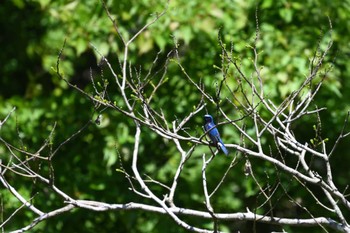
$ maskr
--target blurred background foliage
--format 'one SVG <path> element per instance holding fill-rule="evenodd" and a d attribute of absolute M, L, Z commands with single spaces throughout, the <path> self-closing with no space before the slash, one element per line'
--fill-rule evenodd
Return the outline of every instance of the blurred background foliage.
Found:
<path fill-rule="evenodd" d="M 261 37 L 257 45 L 265 84 L 264 88 L 269 97 L 278 103 L 299 86 L 309 72 L 310 61 L 319 43 L 324 47 L 330 39 L 330 18 L 333 28 L 332 37 L 334 44 L 326 61 L 335 63 L 314 103 L 328 110 L 321 113 L 323 138 L 329 138 L 328 145 L 332 145 L 340 131 L 349 106 L 350 92 L 350 43 L 350 5 L 349 1 L 308 0 L 304 1 L 240 0 L 176 0 L 169 3 L 167 13 L 138 37 L 131 47 L 129 61 L 145 75 L 160 50 L 160 56 L 154 69 L 161 70 L 169 53 L 174 47 L 175 40 L 179 45 L 180 61 L 189 75 L 197 82 L 201 79 L 206 86 L 207 92 L 213 95 L 222 76 L 218 33 L 221 29 L 222 40 L 229 46 L 231 41 L 234 45 L 234 54 L 242 65 L 242 69 L 249 77 L 253 72 L 251 47 L 254 41 L 256 29 L 255 13 L 257 7 Z M 120 73 L 119 62 L 122 58 L 122 45 L 100 2 L 95 0 L 78 1 L 58 0 L 7 0 L 0 5 L 1 45 L 0 94 L 0 115 L 2 120 L 15 105 L 18 109 L 0 130 L 1 137 L 15 145 L 31 152 L 37 151 L 57 123 L 52 142 L 53 149 L 97 115 L 91 103 L 83 96 L 71 89 L 56 76 L 55 69 L 58 53 L 67 39 L 60 70 L 70 81 L 88 92 L 93 93 L 90 77 L 91 69 L 94 78 L 110 77 L 107 67 L 100 63 L 100 57 L 91 45 L 96 47 L 113 64 L 116 71 Z M 117 203 L 134 202 L 148 202 L 129 191 L 123 174 L 116 170 L 122 164 L 128 173 L 134 134 L 132 123 L 119 113 L 107 110 L 102 112 L 103 118 L 100 127 L 90 123 L 80 135 L 63 146 L 54 161 L 56 184 L 73 197 Z M 76 210 L 71 213 L 44 222 L 30 232 L 183 232 L 183 228 L 178 227 L 166 216 L 138 211 L 97 213 L 83 210 Z M 189 83 L 174 61 L 169 63 L 167 74 L 167 80 L 154 98 L 152 105 L 155 109 L 162 109 L 170 122 L 189 113 L 198 102 L 200 95 Z M 181 156 L 176 151 L 174 144 L 144 129 L 140 154 L 140 168 L 142 172 L 169 185 Z M 231 171 L 228 178 L 213 200 L 213 205 L 217 212 L 230 212 L 245 211 L 247 207 L 254 208 L 263 198 L 253 180 L 244 177 L 244 158 Z M 146 0 L 107 0 L 106 4 L 117 21 L 123 36 L 128 39 L 166 7 L 166 1 Z M 210 151 L 204 146 L 198 148 L 189 161 L 180 179 L 176 202 L 179 206 L 204 210 L 201 176 L 201 153 Z M 38 207 L 44 210 L 59 206 L 62 200 L 52 195 L 49 190 L 28 180 L 13 176 L 8 178 L 17 189 L 27 198 L 37 192 L 33 200 Z M 344 140 L 331 160 L 336 168 L 334 176 L 340 187 L 345 187 L 349 179 L 349 140 Z M 276 174 L 274 167 L 264 161 L 252 160 L 252 166 L 263 186 L 274 185 L 282 180 L 281 174 Z M 323 210 L 313 202 L 308 193 L 298 188 L 298 184 L 286 182 L 289 194 L 308 206 L 310 212 L 321 215 Z M 217 157 L 208 168 L 208 183 L 213 187 L 230 163 L 230 159 Z M 309 117 L 295 126 L 295 131 L 301 141 L 310 141 L 315 135 L 316 117 Z M 291 205 L 287 200 L 274 198 L 276 215 L 309 217 L 306 213 Z M 0 196 L 4 211 L 1 218 L 5 219 L 20 205 L 6 190 L 0 190 Z M 34 216 L 23 208 L 7 225 L 6 231 L 27 225 Z M 238 222 L 221 222 L 221 230 L 251 232 L 252 223 Z M 221 129 L 225 143 L 239 143 L 239 135 L 229 126 Z M 198 116 L 187 125 L 189 133 L 197 136 L 201 134 L 202 119 Z M 231 118 L 240 118 L 239 114 L 225 98 L 224 91 L 221 106 Z M 210 223 L 202 219 L 183 217 L 188 222 L 202 226 L 211 227 Z M 269 232 L 282 227 L 258 224 L 254 226 L 260 232 Z M 108 94 L 118 103 L 120 98 L 111 83 Z M 157 185 L 151 186 L 159 196 L 167 191 Z M 6 160 L 7 153 L 4 147 L 0 145 L 0 159 Z M 216 106 L 208 104 L 207 111 L 215 115 Z M 300 228 L 284 227 L 289 232 L 303 232 Z M 34 162 L 32 166 L 45 171 L 45 167 Z M 308 228 L 307 232 L 318 232 L 318 228 Z M 260 209 L 261 213 L 269 211 L 269 206 Z M 235 85 L 231 78 L 227 85 Z"/>

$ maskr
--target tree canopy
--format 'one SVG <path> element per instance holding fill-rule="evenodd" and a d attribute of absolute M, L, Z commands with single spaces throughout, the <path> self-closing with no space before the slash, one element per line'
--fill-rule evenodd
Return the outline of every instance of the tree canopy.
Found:
<path fill-rule="evenodd" d="M 134 121 L 114 109 L 102 106 L 110 104 L 124 110 L 128 107 L 109 66 L 113 67 L 118 80 L 126 73 L 131 86 L 142 89 L 143 96 L 152 96 L 148 106 L 163 115 L 154 118 L 170 120 L 158 124 L 171 128 L 197 109 L 201 112 L 191 118 L 181 130 L 181 136 L 200 138 L 203 133 L 203 115 L 210 112 L 214 117 L 224 142 L 230 144 L 244 144 L 248 148 L 252 148 L 248 141 L 243 143 L 241 133 L 226 123 L 222 111 L 231 119 L 245 119 L 246 113 L 239 107 L 245 95 L 235 94 L 237 99 L 231 98 L 232 92 L 249 89 L 249 85 L 237 82 L 239 73 L 227 59 L 225 52 L 230 53 L 240 70 L 250 79 L 259 71 L 264 82 L 262 89 L 267 97 L 276 103 L 281 103 L 299 89 L 318 60 L 322 60 L 322 69 L 316 81 L 324 83 L 310 105 L 318 109 L 326 108 L 314 115 L 307 115 L 293 124 L 293 131 L 298 140 L 319 149 L 323 143 L 331 148 L 344 128 L 344 122 L 348 114 L 350 96 L 349 29 L 350 1 L 274 1 L 270 0 L 198 1 L 157 1 L 153 0 L 131 1 L 119 1 L 13 0 L 2 3 L 0 7 L 1 27 L 0 120 L 5 123 L 0 125 L 0 159 L 4 165 L 8 163 L 9 149 L 7 142 L 19 149 L 20 156 L 36 152 L 47 141 L 42 153 L 55 154 L 49 166 L 35 159 L 28 162 L 29 167 L 48 176 L 54 174 L 55 185 L 76 199 L 116 203 L 138 202 L 151 205 L 154 201 L 136 194 L 129 185 L 135 177 L 131 177 L 135 139 Z M 219 212 L 241 212 L 252 206 L 257 208 L 257 214 L 283 216 L 310 216 L 316 214 L 336 219 L 336 212 L 331 215 L 309 195 L 322 193 L 321 188 L 293 180 L 284 174 L 276 173 L 275 164 L 254 158 L 249 159 L 256 178 L 246 174 L 246 155 L 233 148 L 229 148 L 232 158 L 218 153 L 206 170 L 208 189 L 214 189 L 225 171 L 234 163 L 217 195 L 210 204 Z M 30 232 L 187 232 L 166 215 L 139 210 L 96 212 L 85 209 L 74 209 L 68 213 L 44 221 L 33 228 Z M 157 195 L 161 197 L 165 189 L 156 182 L 172 185 L 169 181 L 175 175 L 181 158 L 175 142 L 142 125 L 142 133 L 138 161 L 140 173 Z M 203 191 L 202 154 L 212 155 L 207 144 L 195 148 L 178 180 L 179 191 L 173 202 L 201 211 L 207 211 Z M 11 173 L 5 177 L 25 198 L 44 211 L 59 207 L 63 200 L 37 180 Z M 25 208 L 8 190 L 1 188 L 0 192 L 1 218 L 0 224 L 5 232 L 22 228 L 31 223 L 36 216 Z M 228 232 L 267 232 L 284 230 L 288 232 L 320 232 L 319 226 L 304 229 L 289 225 L 280 226 L 251 221 L 220 221 L 220 230 Z M 348 193 L 349 137 L 340 141 L 331 158 L 334 181 L 341 192 Z M 130 89 L 124 89 L 128 100 L 134 100 L 136 113 L 144 111 L 141 104 L 144 100 Z M 211 220 L 183 216 L 184 221 L 203 228 L 211 228 Z M 264 196 L 262 190 L 278 190 L 271 200 L 273 204 L 258 208 Z M 271 154 L 278 153 L 276 148 L 268 148 L 275 138 L 268 136 L 261 138 L 265 150 L 271 149 Z M 327 169 L 315 158 L 309 158 L 313 168 L 322 175 Z M 180 145 L 188 152 L 195 145 L 195 141 L 180 141 Z M 254 123 L 247 120 L 243 123 L 248 135 L 253 134 Z M 137 35 L 128 48 L 126 71 L 124 73 L 125 44 Z M 204 100 L 198 86 L 212 97 L 212 101 Z M 267 118 L 270 113 L 259 104 L 255 107 Z M 286 163 L 298 163 L 286 156 Z M 94 102 L 77 88 L 95 98 Z M 102 90 L 100 96 L 95 94 L 96 89 Z M 142 30 L 152 20 L 156 21 Z M 191 85 L 188 76 L 196 85 Z M 285 187 L 279 190 L 273 186 Z M 345 218 L 350 218 L 349 210 Z"/>

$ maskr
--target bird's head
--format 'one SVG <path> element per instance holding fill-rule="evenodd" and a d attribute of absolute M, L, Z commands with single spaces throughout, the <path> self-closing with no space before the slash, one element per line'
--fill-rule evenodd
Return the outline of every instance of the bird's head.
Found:
<path fill-rule="evenodd" d="M 207 114 L 208 115 L 204 115 L 204 119 L 206 123 L 212 123 L 213 121 L 213 117 L 211 115 Z"/>

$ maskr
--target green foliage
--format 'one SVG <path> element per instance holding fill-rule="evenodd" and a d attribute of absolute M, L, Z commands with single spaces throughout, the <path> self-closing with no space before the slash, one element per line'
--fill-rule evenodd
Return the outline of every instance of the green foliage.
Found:
<path fill-rule="evenodd" d="M 252 48 L 256 31 L 255 11 L 258 6 L 260 38 L 257 44 L 265 91 L 274 101 L 279 102 L 298 87 L 310 71 L 310 59 L 317 50 L 318 40 L 322 50 L 331 35 L 335 46 L 326 61 L 335 63 L 326 78 L 324 87 L 314 105 L 327 107 L 327 112 L 321 113 L 322 131 L 316 133 L 313 127 L 317 119 L 312 118 L 295 126 L 299 138 L 318 146 L 323 139 L 331 146 L 341 129 L 350 96 L 349 29 L 350 10 L 348 1 L 279 1 L 265 0 L 257 2 L 252 0 L 218 1 L 180 0 L 169 2 L 167 14 L 138 37 L 130 49 L 130 62 L 145 75 L 150 68 L 157 53 L 162 52 L 154 70 L 162 70 L 167 54 L 178 43 L 181 63 L 188 74 L 196 82 L 202 80 L 208 93 L 215 95 L 218 84 L 222 79 L 221 49 L 218 43 L 218 31 L 227 48 L 234 44 L 234 57 L 248 77 L 254 74 L 252 63 Z M 13 0 L 2 3 L 0 7 L 0 19 L 2 31 L 0 38 L 2 67 L 0 71 L 0 120 L 4 118 L 15 105 L 18 109 L 0 130 L 1 136 L 16 146 L 32 152 L 37 151 L 56 124 L 51 147 L 55 148 L 71 135 L 90 121 L 95 121 L 96 114 L 90 102 L 59 79 L 55 72 L 58 53 L 67 39 L 60 70 L 78 87 L 93 92 L 90 81 L 90 66 L 94 76 L 103 84 L 102 78 L 111 78 L 105 66 L 98 67 L 100 56 L 93 46 L 103 55 L 108 57 L 116 70 L 120 70 L 118 63 L 122 58 L 123 46 L 100 2 L 92 0 L 83 1 Z M 127 189 L 123 172 L 116 171 L 122 163 L 126 170 L 130 164 L 133 139 L 132 122 L 119 114 L 105 110 L 103 114 L 101 125 L 89 124 L 82 133 L 63 146 L 54 159 L 56 184 L 75 197 L 117 203 L 139 200 L 144 201 Z M 98 213 L 80 210 L 40 224 L 33 232 L 114 232 L 117 225 L 120 232 L 183 232 L 182 228 L 176 226 L 169 218 L 152 213 L 130 212 L 118 212 Z M 169 122 L 180 118 L 191 111 L 201 97 L 187 79 L 174 60 L 169 63 L 167 77 L 150 104 L 157 109 L 162 109 Z M 172 144 L 150 132 L 142 140 L 140 163 L 144 173 L 169 185 L 180 158 Z M 259 190 L 254 181 L 244 176 L 244 160 L 241 155 L 237 155 L 240 161 L 223 185 L 216 195 L 225 198 L 213 199 L 215 211 L 245 211 L 246 207 L 255 203 Z M 166 1 L 125 1 L 107 1 L 107 5 L 116 21 L 124 38 L 128 39 L 166 7 Z M 180 189 L 189 191 L 178 194 L 176 204 L 204 210 L 201 177 L 201 154 L 210 152 L 203 146 L 196 149 L 179 180 Z M 230 160 L 219 155 L 208 169 L 208 183 L 216 184 L 229 164 Z M 270 164 L 254 160 L 254 168 L 261 184 L 272 185 L 276 177 Z M 334 166 L 339 166 L 334 175 L 339 183 L 346 185 L 348 157 L 338 152 L 334 157 Z M 0 189 L 0 197 L 5 209 L 4 219 L 20 205 L 6 192 Z M 59 205 L 52 196 L 40 192 L 34 200 L 39 207 L 45 209 Z M 23 210 L 12 220 L 11 229 L 28 224 L 34 216 Z M 225 143 L 239 143 L 239 134 L 230 127 L 220 126 Z M 224 98 L 230 94 L 224 90 L 220 97 L 221 105 L 228 115 L 239 118 L 241 114 Z M 40 188 L 24 179 L 15 181 L 23 196 L 30 197 L 32 191 Z M 197 136 L 201 134 L 201 119 L 197 118 L 188 124 L 187 132 Z M 294 184 L 285 184 L 292 195 L 297 193 L 303 201 L 311 197 L 307 193 L 301 193 Z M 121 97 L 110 84 L 108 88 L 111 99 L 118 104 Z M 236 86 L 233 76 L 238 75 L 230 69 L 228 85 Z M 349 151 L 349 142 L 345 140 L 338 151 Z M 285 212 L 290 206 L 281 201 L 280 212 Z M 235 229 L 232 223 L 222 223 L 224 229 Z M 0 159 L 5 159 L 5 148 L 0 146 Z M 214 113 L 217 107 L 208 103 L 207 110 Z M 155 83 L 161 78 L 161 72 L 153 78 Z M 205 220 L 188 220 L 201 222 L 202 226 L 208 226 Z M 329 26 L 329 18 L 333 26 L 332 33 Z M 46 164 L 41 169 L 48 169 Z"/>

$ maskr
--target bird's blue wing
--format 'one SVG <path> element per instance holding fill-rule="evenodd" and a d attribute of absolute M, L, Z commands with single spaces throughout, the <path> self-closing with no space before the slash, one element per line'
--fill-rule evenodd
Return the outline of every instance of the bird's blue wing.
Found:
<path fill-rule="evenodd" d="M 208 133 L 209 137 L 213 143 L 215 145 L 225 153 L 225 155 L 228 155 L 229 152 L 228 151 L 221 139 L 220 136 L 219 132 L 218 132 L 217 128 L 212 128 L 216 126 L 215 125 L 211 123 L 209 123 L 205 125 L 205 129 L 206 131 L 211 130 Z"/>
<path fill-rule="evenodd" d="M 213 128 L 213 129 L 208 132 L 210 133 L 208 133 L 211 140 L 214 144 L 217 144 L 218 143 L 218 139 L 220 139 L 220 136 L 218 130 L 215 128 Z"/>

